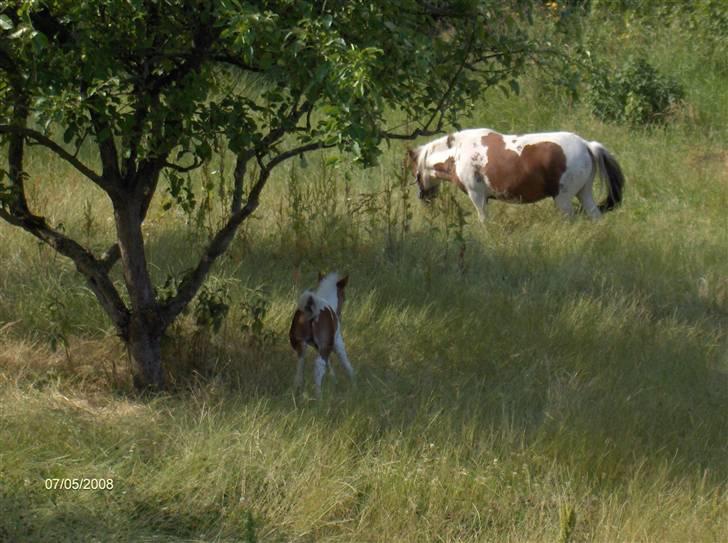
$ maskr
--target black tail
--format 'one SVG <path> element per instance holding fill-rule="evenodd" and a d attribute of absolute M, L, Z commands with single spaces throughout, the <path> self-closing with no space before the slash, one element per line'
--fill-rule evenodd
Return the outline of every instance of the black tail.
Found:
<path fill-rule="evenodd" d="M 624 190 L 624 176 L 620 166 L 614 157 L 600 144 L 596 142 L 591 142 L 589 146 L 595 158 L 600 176 L 604 180 L 608 190 L 607 198 L 597 206 L 601 212 L 606 212 L 614 209 L 621 204 Z"/>

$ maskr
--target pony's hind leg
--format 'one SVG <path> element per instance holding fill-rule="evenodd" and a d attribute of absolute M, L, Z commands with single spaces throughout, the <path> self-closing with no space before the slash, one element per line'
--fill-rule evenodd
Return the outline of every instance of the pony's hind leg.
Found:
<path fill-rule="evenodd" d="M 572 218 L 574 214 L 572 202 L 573 194 L 567 193 L 569 192 L 565 192 L 557 195 L 554 199 L 555 204 L 557 208 L 561 210 L 568 218 Z"/>
<path fill-rule="evenodd" d="M 323 358 L 320 353 L 318 354 L 314 363 L 314 374 L 315 390 L 316 396 L 319 400 L 321 397 L 322 382 L 325 374 L 328 361 Z"/>
<path fill-rule="evenodd" d="M 341 333 L 337 330 L 335 338 L 334 347 L 337 354 L 341 363 L 348 375 L 351 381 L 353 382 L 355 376 L 353 368 L 348 358 L 346 351 L 344 342 Z"/>
<path fill-rule="evenodd" d="M 601 213 L 593 198 L 593 194 L 592 183 L 588 183 L 576 194 L 581 204 L 583 209 L 591 219 L 596 220 L 601 217 Z"/>

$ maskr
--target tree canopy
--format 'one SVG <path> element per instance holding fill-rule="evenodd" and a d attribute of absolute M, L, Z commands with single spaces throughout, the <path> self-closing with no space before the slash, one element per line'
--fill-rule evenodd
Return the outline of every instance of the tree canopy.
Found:
<path fill-rule="evenodd" d="M 285 160 L 316 149 L 337 148 L 365 166 L 375 162 L 383 139 L 409 139 L 453 127 L 490 85 L 513 83 L 535 46 L 528 32 L 528 1 L 420 1 L 409 0 L 281 1 L 201 0 L 101 0 L 89 3 L 72 0 L 26 0 L 0 2 L 0 131 L 6 163 L 0 174 L 0 218 L 24 229 L 73 261 L 133 354 L 140 384 L 163 387 L 159 338 L 197 293 L 216 258 L 227 249 L 239 225 L 255 210 L 271 171 Z M 175 176 L 198 168 L 212 157 L 215 144 L 221 141 L 236 157 L 236 166 L 227 184 L 230 204 L 226 221 L 203 250 L 198 264 L 185 275 L 174 294 L 160 298 L 150 278 L 142 229 L 151 202 L 163 173 L 174 183 Z M 24 156 L 28 143 L 45 147 L 106 193 L 114 208 L 116 241 L 100 256 L 46 221 L 27 201 Z M 128 296 L 121 296 L 108 274 L 120 260 Z M 93 149 L 94 160 L 82 161 L 80 148 Z"/>

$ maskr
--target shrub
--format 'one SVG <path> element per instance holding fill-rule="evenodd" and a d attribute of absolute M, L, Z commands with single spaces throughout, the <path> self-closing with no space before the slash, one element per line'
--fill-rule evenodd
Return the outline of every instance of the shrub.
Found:
<path fill-rule="evenodd" d="M 665 122 L 676 105 L 680 103 L 684 96 L 684 90 L 676 79 L 658 72 L 646 59 L 639 57 L 631 57 L 615 72 L 609 65 L 596 63 L 593 67 L 587 90 L 587 100 L 594 114 L 604 121 L 625 122 L 635 126 L 657 124 Z"/>

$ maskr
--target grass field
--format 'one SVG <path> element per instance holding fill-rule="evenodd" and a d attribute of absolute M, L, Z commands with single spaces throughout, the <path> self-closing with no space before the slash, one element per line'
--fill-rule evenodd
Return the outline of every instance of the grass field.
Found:
<path fill-rule="evenodd" d="M 398 179 L 404 146 L 387 147 L 379 168 L 328 167 L 320 154 L 282 167 L 266 189 L 261 207 L 211 276 L 208 290 L 231 307 L 218 333 L 196 325 L 194 309 L 177 324 L 163 347 L 173 391 L 147 400 L 132 393 L 126 355 L 111 326 L 71 264 L 3 222 L 0 231 L 0 541 L 592 541 L 719 542 L 728 534 L 728 341 L 728 72 L 717 64 L 698 65 L 681 37 L 659 28 L 651 36 L 651 60 L 685 84 L 688 104 L 669 126 L 643 129 L 598 123 L 583 104 L 546 96 L 535 78 L 525 81 L 520 97 L 489 91 L 473 119 L 462 119 L 463 126 L 489 126 L 506 133 L 564 129 L 604 143 L 619 159 L 627 179 L 624 205 L 598 222 L 564 220 L 549 201 L 526 207 L 491 203 L 487 224 L 479 224 L 465 196 L 448 189 L 428 208 L 416 201 L 415 189 Z M 347 271 L 351 276 L 344 314 L 344 337 L 359 379 L 353 388 L 340 370 L 338 383 L 326 381 L 323 401 L 312 400 L 310 363 L 307 372 L 308 393 L 296 399 L 291 392 L 295 360 L 286 338 L 297 293 L 314 282 L 318 269 Z M 107 201 L 63 165 L 35 149 L 29 161 L 33 206 L 98 250 L 112 242 Z M 162 190 L 146 225 L 153 272 L 159 283 L 191 266 L 216 212 L 204 219 L 163 208 Z M 46 490 L 45 480 L 55 478 L 113 479 L 111 490 Z M 214 181 L 221 166 L 211 164 L 207 176 Z M 262 311 L 257 321 L 251 317 L 251 306 Z"/>

